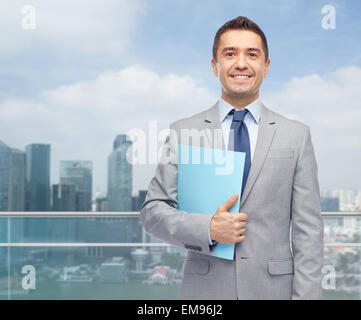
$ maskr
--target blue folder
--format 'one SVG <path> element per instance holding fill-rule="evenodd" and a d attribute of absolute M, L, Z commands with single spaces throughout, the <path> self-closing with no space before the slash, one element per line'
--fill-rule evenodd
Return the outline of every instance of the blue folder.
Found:
<path fill-rule="evenodd" d="M 239 194 L 238 200 L 228 212 L 237 213 L 239 209 L 240 198 L 242 187 L 243 175 L 245 160 L 245 153 L 225 150 L 207 148 L 178 144 L 178 209 L 184 211 L 192 213 L 214 214 L 219 206 L 226 202 L 235 193 Z M 218 243 L 212 255 L 221 258 L 232 260 L 234 259 L 234 244 L 226 244 Z"/>

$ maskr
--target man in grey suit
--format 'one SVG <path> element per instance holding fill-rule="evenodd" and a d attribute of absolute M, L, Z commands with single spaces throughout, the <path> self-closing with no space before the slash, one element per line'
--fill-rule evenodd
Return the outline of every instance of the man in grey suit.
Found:
<path fill-rule="evenodd" d="M 323 223 L 320 210 L 320 201 L 316 162 L 308 125 L 288 119 L 270 110 L 259 99 L 259 88 L 267 75 L 270 63 L 266 37 L 258 25 L 244 17 L 238 17 L 226 23 L 218 31 L 214 40 L 212 66 L 215 76 L 219 78 L 222 86 L 221 98 L 214 106 L 191 117 L 170 124 L 170 132 L 163 147 L 163 156 L 150 183 L 147 195 L 140 212 L 142 224 L 148 233 L 171 244 L 188 249 L 182 272 L 183 278 L 179 298 L 184 299 L 322 299 L 323 235 Z M 192 139 L 188 144 L 221 149 L 229 149 L 246 153 L 245 179 L 240 197 L 236 194 L 219 206 L 216 212 L 205 214 L 177 210 L 177 144 L 186 142 L 181 139 L 185 130 L 191 131 L 197 129 L 204 139 Z M 226 260 L 211 255 L 218 242 L 235 244 L 234 260 Z M 230 214 L 228 210 L 239 202 L 239 213 Z"/>

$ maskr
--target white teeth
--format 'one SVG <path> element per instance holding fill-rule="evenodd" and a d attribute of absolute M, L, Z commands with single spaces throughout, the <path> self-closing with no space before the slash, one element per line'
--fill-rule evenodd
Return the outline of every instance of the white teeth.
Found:
<path fill-rule="evenodd" d="M 235 78 L 249 78 L 249 76 L 232 76 Z"/>

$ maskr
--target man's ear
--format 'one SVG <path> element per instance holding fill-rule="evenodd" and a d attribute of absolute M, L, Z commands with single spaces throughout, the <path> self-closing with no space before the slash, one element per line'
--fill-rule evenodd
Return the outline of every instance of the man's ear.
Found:
<path fill-rule="evenodd" d="M 212 58 L 212 62 L 211 60 L 213 71 L 215 76 L 218 77 L 218 70 L 216 60 L 215 62 L 214 58 Z"/>
<path fill-rule="evenodd" d="M 264 77 L 265 79 L 268 74 L 268 72 L 270 64 L 270 60 L 269 58 L 265 64 L 264 75 Z"/>

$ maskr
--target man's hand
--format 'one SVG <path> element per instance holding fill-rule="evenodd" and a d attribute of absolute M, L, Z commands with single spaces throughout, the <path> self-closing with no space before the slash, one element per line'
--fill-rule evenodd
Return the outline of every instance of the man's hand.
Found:
<path fill-rule="evenodd" d="M 244 234 L 246 230 L 246 226 L 247 216 L 245 213 L 229 213 L 228 210 L 236 203 L 238 198 L 238 194 L 235 194 L 219 207 L 218 207 L 217 211 L 213 216 L 211 221 L 210 230 L 210 235 L 212 240 L 225 244 L 229 244 L 236 243 L 243 241 L 245 238 Z"/>

